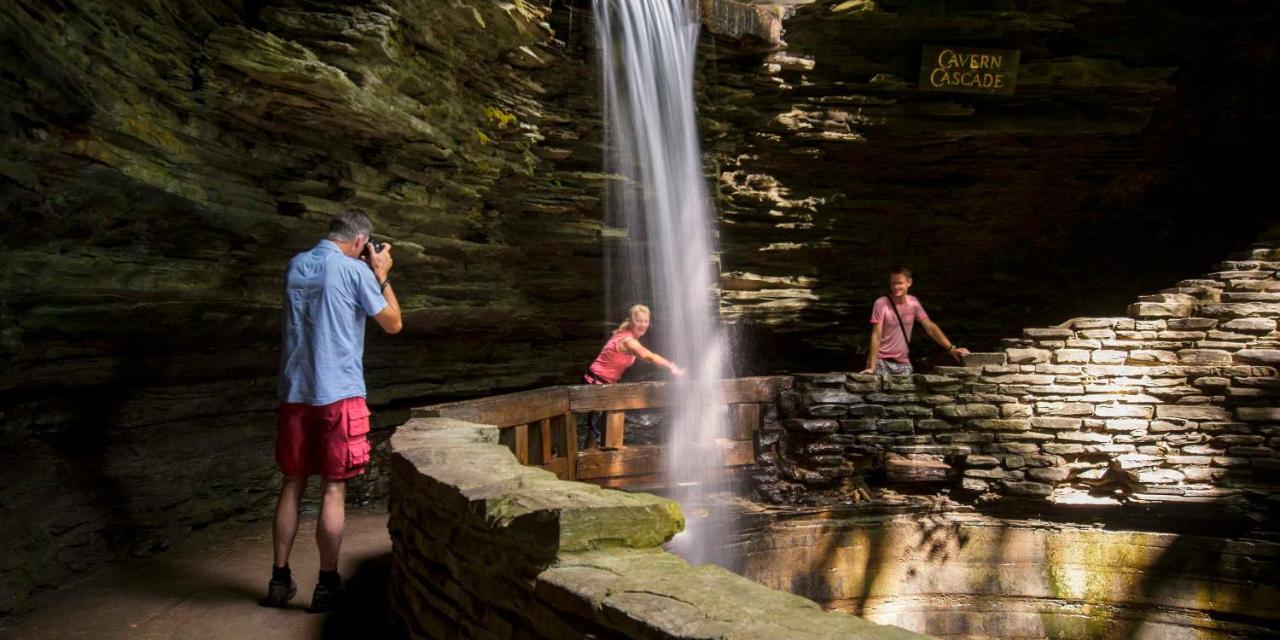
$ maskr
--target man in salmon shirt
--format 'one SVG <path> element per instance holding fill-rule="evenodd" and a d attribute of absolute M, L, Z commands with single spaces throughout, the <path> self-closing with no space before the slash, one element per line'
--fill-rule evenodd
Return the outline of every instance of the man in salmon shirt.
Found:
<path fill-rule="evenodd" d="M 872 331 L 867 366 L 861 373 L 900 375 L 912 374 L 913 370 L 909 356 L 909 340 L 915 324 L 919 322 L 928 335 L 958 361 L 960 357 L 970 353 L 967 349 L 956 347 L 936 324 L 931 321 L 919 301 L 907 293 L 913 283 L 911 271 L 904 267 L 897 267 L 890 272 L 889 283 L 890 295 L 876 299 L 871 316 Z"/>
<path fill-rule="evenodd" d="M 321 475 L 322 501 L 316 533 L 320 559 L 319 577 L 308 612 L 332 611 L 344 590 L 336 568 L 344 531 L 346 480 L 362 473 L 369 458 L 369 415 L 362 366 L 366 317 L 371 317 L 390 335 L 402 329 L 400 305 L 387 277 L 392 265 L 389 244 L 371 242 L 372 224 L 366 213 L 353 209 L 336 215 L 331 222 L 328 237 L 309 250 L 294 256 L 287 269 L 284 296 L 283 343 L 278 391 L 281 403 L 278 415 L 276 457 L 284 477 L 273 526 L 274 564 L 263 606 L 284 608 L 297 590 L 287 561 L 297 532 L 300 500 L 310 475 Z"/>

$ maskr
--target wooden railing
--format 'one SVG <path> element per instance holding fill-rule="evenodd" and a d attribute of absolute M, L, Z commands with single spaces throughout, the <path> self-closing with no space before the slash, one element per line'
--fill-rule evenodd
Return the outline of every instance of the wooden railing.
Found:
<path fill-rule="evenodd" d="M 413 412 L 414 417 L 443 417 L 496 426 L 501 429 L 501 441 L 508 446 L 522 463 L 541 467 L 557 474 L 562 479 L 587 481 L 606 486 L 616 487 L 658 483 L 662 460 L 662 445 L 626 445 L 624 429 L 626 411 L 669 407 L 673 398 L 672 389 L 678 382 L 648 382 L 605 385 L 559 386 L 417 408 Z M 759 430 L 763 405 L 775 403 L 778 391 L 791 386 L 790 377 L 749 377 L 721 381 L 721 399 L 728 407 L 727 438 L 701 446 L 721 448 L 728 470 L 750 464 L 754 461 L 754 432 Z M 603 441 L 599 450 L 579 451 L 577 414 L 599 410 L 605 414 Z"/>

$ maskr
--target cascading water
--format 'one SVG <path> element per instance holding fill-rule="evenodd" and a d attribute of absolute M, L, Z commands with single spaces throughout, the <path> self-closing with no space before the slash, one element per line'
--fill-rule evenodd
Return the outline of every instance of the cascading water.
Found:
<path fill-rule="evenodd" d="M 654 302 L 654 319 L 666 337 L 663 355 L 689 370 L 684 382 L 672 386 L 676 394 L 665 445 L 667 481 L 687 510 L 701 496 L 718 489 L 717 479 L 726 462 L 717 441 L 724 437 L 718 384 L 723 372 L 722 340 L 718 328 L 714 283 L 717 275 L 712 247 L 712 212 L 703 174 L 693 98 L 693 72 L 700 21 L 694 0 L 594 0 L 603 72 L 603 97 L 606 126 L 606 167 L 627 179 L 609 188 L 608 211 L 610 224 L 627 231 L 630 240 L 610 252 L 608 278 L 609 298 L 626 306 L 649 298 Z M 719 519 L 690 517 L 686 531 L 673 542 L 674 550 L 693 563 L 708 562 L 724 532 L 708 531 L 699 523 Z"/>

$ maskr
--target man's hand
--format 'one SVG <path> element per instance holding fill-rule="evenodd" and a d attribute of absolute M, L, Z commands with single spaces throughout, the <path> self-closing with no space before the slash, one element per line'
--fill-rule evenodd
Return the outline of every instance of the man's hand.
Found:
<path fill-rule="evenodd" d="M 960 347 L 949 350 L 950 355 L 958 362 L 962 362 L 962 357 L 971 353 L 967 348 Z"/>
<path fill-rule="evenodd" d="M 367 259 L 370 266 L 380 283 L 386 280 L 393 264 L 393 262 L 390 252 L 392 246 L 388 243 L 382 243 L 382 250 L 378 252 L 374 251 L 371 244 L 366 244 Z"/>
<path fill-rule="evenodd" d="M 670 371 L 673 376 L 677 378 L 681 378 L 685 377 L 686 373 L 686 369 L 678 366 L 679 365 L 671 364 Z"/>
<path fill-rule="evenodd" d="M 871 374 L 875 373 L 875 369 L 876 368 L 872 367 L 870 368 L 866 368 L 859 373 L 864 374 Z"/>

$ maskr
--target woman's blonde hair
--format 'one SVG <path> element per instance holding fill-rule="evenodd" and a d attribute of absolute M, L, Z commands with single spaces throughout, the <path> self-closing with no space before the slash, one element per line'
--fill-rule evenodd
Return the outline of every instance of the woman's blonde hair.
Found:
<path fill-rule="evenodd" d="M 614 332 L 616 334 L 627 330 L 631 328 L 631 318 L 637 313 L 642 313 L 647 316 L 651 316 L 651 311 L 646 305 L 640 304 L 636 304 L 629 309 L 627 317 L 617 328 Z"/>

